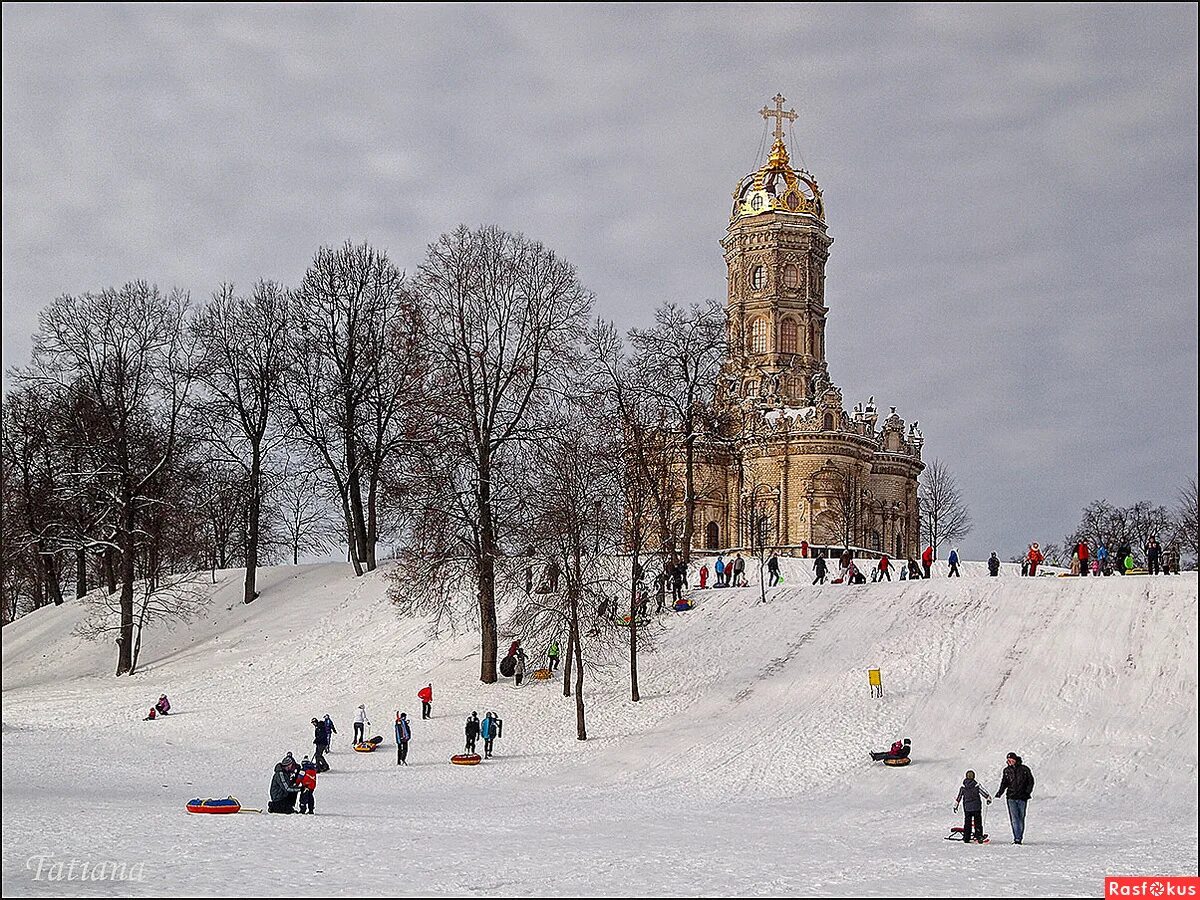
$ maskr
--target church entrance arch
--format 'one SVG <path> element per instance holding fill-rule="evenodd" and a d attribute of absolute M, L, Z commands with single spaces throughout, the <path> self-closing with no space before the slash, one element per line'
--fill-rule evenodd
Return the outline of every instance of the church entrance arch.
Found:
<path fill-rule="evenodd" d="M 710 521 L 706 526 L 705 531 L 705 549 L 711 551 L 720 549 L 720 531 L 718 523 L 714 521 Z"/>

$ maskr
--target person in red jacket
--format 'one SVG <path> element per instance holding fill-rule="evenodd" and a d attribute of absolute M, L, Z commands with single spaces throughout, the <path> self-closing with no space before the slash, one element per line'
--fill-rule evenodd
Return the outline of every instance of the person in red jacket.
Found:
<path fill-rule="evenodd" d="M 1037 566 L 1043 561 L 1044 557 L 1040 550 L 1039 544 L 1035 542 L 1031 544 L 1028 552 L 1029 572 L 1030 577 L 1037 575 Z"/>
<path fill-rule="evenodd" d="M 928 544 L 921 557 L 924 574 L 924 578 L 929 579 L 931 576 L 931 565 L 934 559 L 934 552 L 931 545 Z"/>
<path fill-rule="evenodd" d="M 890 571 L 890 560 L 886 554 L 881 557 L 881 558 L 878 564 L 879 578 L 881 580 L 885 578 L 889 581 L 891 580 Z"/>
<path fill-rule="evenodd" d="M 1077 546 L 1076 551 L 1078 555 L 1080 563 L 1080 575 L 1085 577 L 1088 573 L 1089 557 L 1089 550 L 1086 541 L 1080 541 Z"/>
<path fill-rule="evenodd" d="M 421 700 L 422 706 L 422 719 L 427 719 L 431 718 L 431 707 L 433 694 L 431 683 L 419 691 L 417 696 Z"/>
<path fill-rule="evenodd" d="M 299 799 L 299 814 L 315 814 L 315 808 L 313 792 L 316 786 L 317 772 L 315 763 L 311 762 L 308 758 L 304 758 L 301 764 L 300 771 L 296 782 L 301 788 Z"/>

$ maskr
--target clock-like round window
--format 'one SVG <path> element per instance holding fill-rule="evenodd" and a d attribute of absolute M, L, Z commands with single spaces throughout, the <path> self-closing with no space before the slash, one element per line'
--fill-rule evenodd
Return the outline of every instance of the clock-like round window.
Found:
<path fill-rule="evenodd" d="M 752 271 L 750 280 L 752 289 L 757 290 L 762 290 L 765 280 L 765 272 L 763 266 L 759 265 L 754 267 Z"/>
<path fill-rule="evenodd" d="M 798 287 L 799 281 L 798 269 L 794 264 L 786 264 L 783 270 L 783 283 L 788 288 L 794 288 Z"/>

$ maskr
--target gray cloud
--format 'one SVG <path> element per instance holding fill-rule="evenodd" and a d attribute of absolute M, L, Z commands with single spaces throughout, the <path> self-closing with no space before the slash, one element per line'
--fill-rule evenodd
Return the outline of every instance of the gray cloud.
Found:
<path fill-rule="evenodd" d="M 833 246 L 827 281 L 830 369 L 851 403 L 870 394 L 922 423 L 929 453 L 948 460 L 963 482 L 979 527 L 964 546 L 973 555 L 1059 538 L 1088 498 L 1170 497 L 1197 466 L 1197 18 L 1195 6 L 485 6 L 111 7 L 8 4 L 3 10 L 3 350 L 7 365 L 25 361 L 38 309 L 55 297 L 142 277 L 205 297 L 223 279 L 245 284 L 263 275 L 295 284 L 319 244 L 370 239 L 411 270 L 435 236 L 459 223 L 496 223 L 542 239 L 576 263 L 605 316 L 640 325 L 660 301 L 725 296 L 720 240 L 735 180 L 755 166 L 764 128 L 755 111 L 778 90 L 801 112 L 793 144 L 824 187 Z"/>

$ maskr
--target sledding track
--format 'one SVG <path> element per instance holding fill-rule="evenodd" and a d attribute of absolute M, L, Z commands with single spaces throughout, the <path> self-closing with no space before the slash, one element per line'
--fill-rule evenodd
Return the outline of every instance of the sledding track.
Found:
<path fill-rule="evenodd" d="M 75 604 L 42 611 L 3 630 L 5 893 L 13 893 L 25 849 L 43 842 L 58 803 L 79 811 L 50 837 L 69 846 L 76 826 L 111 842 L 112 850 L 168 854 L 196 839 L 216 857 L 225 838 L 174 822 L 179 800 L 203 794 L 259 799 L 274 758 L 310 747 L 309 716 L 329 711 L 340 724 L 364 701 L 386 743 L 377 754 L 349 753 L 347 726 L 318 792 L 318 845 L 370 873 L 378 840 L 406 853 L 410 811 L 423 810 L 439 840 L 434 858 L 459 872 L 520 859 L 525 875 L 499 877 L 496 887 L 563 894 L 621 874 L 615 889 L 691 892 L 892 892 L 901 883 L 912 893 L 1095 893 L 1101 871 L 1196 870 L 1196 574 L 1167 579 L 986 578 L 970 563 L 963 579 L 811 587 L 807 563 L 784 561 L 785 583 L 758 602 L 758 588 L 698 591 L 695 610 L 660 617 L 656 651 L 639 655 L 643 701 L 630 703 L 625 668 L 589 673 L 586 689 L 589 741 L 575 740 L 573 706 L 558 682 L 479 686 L 474 636 L 430 638 L 425 623 L 396 615 L 379 574 L 355 580 L 339 565 L 265 570 L 261 598 L 248 608 L 238 602 L 239 572 L 222 573 L 205 619 L 148 637 L 144 672 L 129 680 L 111 678 L 112 648 L 74 638 Z M 993 791 L 1007 749 L 1021 751 L 1039 778 L 1030 825 L 1044 846 L 1022 870 L 1031 879 L 963 883 L 962 865 L 940 862 L 953 792 L 967 766 Z M 552 810 L 606 810 L 584 828 L 594 852 L 573 881 L 538 868 L 569 848 L 541 826 Z M 506 721 L 499 759 L 465 773 L 447 760 L 462 747 L 461 723 L 470 710 L 498 709 Z M 435 720 L 417 725 L 408 771 L 396 769 L 389 725 L 394 708 L 417 712 L 416 689 L 433 680 Z M 256 857 L 280 853 L 279 864 L 239 875 L 257 892 L 309 865 L 290 858 L 292 837 L 284 845 L 254 846 Z M 898 737 L 913 739 L 914 765 L 900 771 L 870 764 L 865 751 Z M 443 810 L 499 802 L 518 830 L 472 818 L 464 832 Z M 413 888 L 454 893 L 474 884 L 430 864 Z M 161 723 L 140 723 L 141 705 L 166 690 L 181 713 Z M 885 697 L 869 697 L 866 669 L 882 668 Z M 112 792 L 146 807 L 140 818 L 122 817 Z M 69 759 L 112 759 L 101 773 L 56 762 Z M 368 879 L 337 886 L 348 894 L 389 887 Z M 633 868 L 625 840 L 635 821 L 641 830 Z M 1162 819 L 1184 823 L 1182 834 L 1162 835 Z M 930 834 L 940 845 L 928 853 L 912 835 Z M 41 749 L 51 734 L 60 751 L 49 761 Z M 196 887 L 181 870 L 168 885 Z M 799 834 L 811 852 L 791 858 Z M 909 869 L 927 880 L 896 882 Z M 277 818 L 253 827 L 276 834 Z M 993 855 L 1022 849 L 991 845 Z"/>

